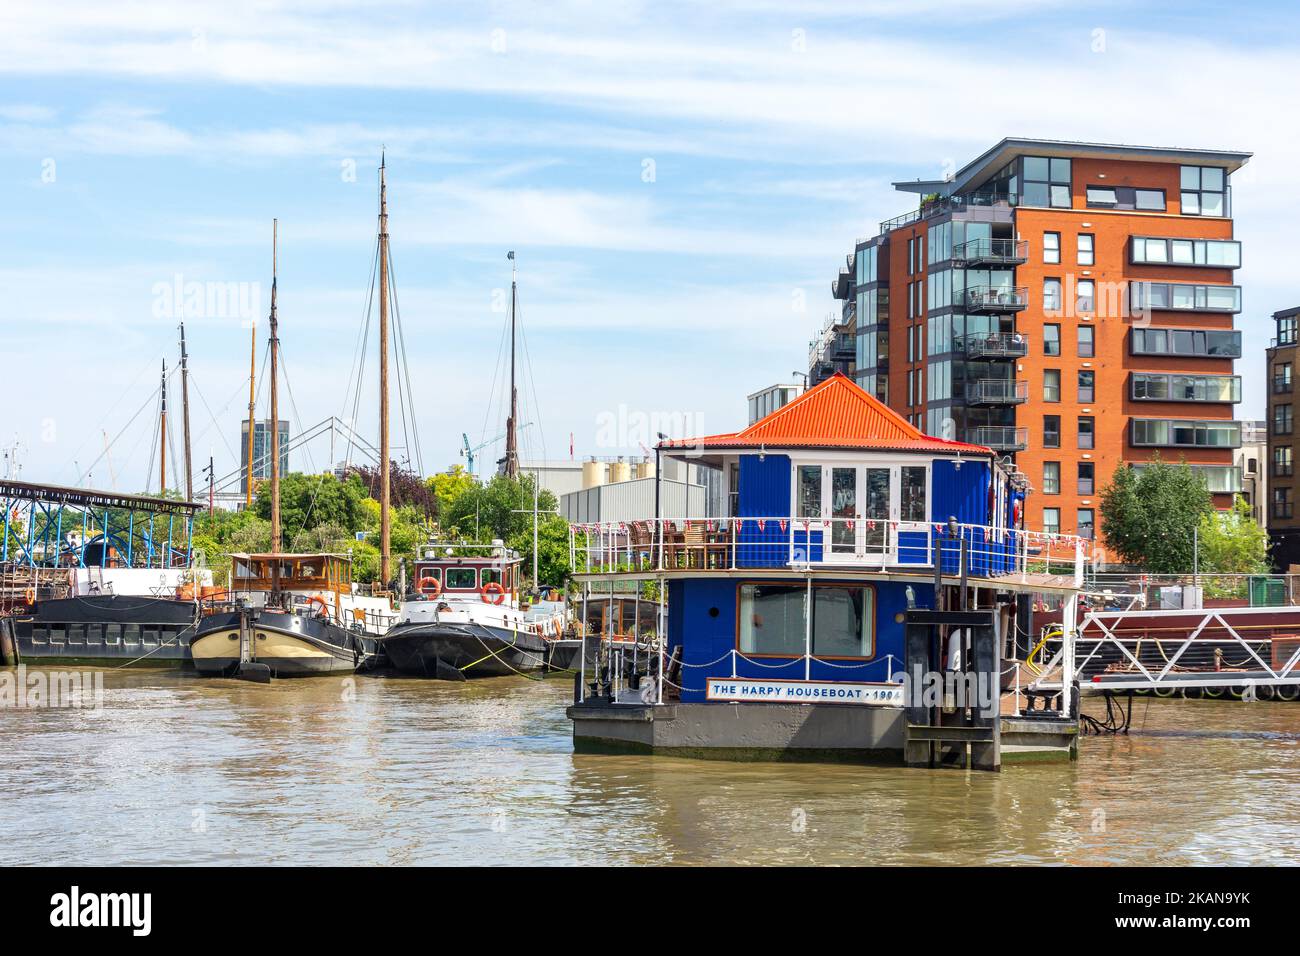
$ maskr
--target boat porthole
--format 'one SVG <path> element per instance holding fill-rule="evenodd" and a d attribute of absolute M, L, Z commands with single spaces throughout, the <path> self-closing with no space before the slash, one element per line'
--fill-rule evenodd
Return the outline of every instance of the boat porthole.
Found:
<path fill-rule="evenodd" d="M 266 636 L 264 633 L 258 632 L 256 636 L 258 640 L 266 641 Z"/>
<path fill-rule="evenodd" d="M 719 608 L 715 606 L 709 609 L 708 614 L 711 618 L 717 618 L 720 614 Z"/>

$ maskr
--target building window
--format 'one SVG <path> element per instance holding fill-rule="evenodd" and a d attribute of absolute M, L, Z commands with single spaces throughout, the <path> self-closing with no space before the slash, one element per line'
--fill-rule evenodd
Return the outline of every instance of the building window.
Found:
<path fill-rule="evenodd" d="M 1130 397 L 1139 401 L 1184 401 L 1236 403 L 1241 401 L 1241 380 L 1239 376 L 1209 375 L 1202 376 L 1178 374 L 1136 372 L 1131 375 Z"/>
<path fill-rule="evenodd" d="M 1060 371 L 1056 369 L 1044 369 L 1043 394 L 1043 400 L 1046 402 L 1051 402 L 1055 403 L 1060 401 L 1060 388 L 1061 384 Z"/>
<path fill-rule="evenodd" d="M 1078 392 L 1078 401 L 1083 404 L 1091 404 L 1095 399 L 1095 372 L 1089 370 L 1078 372 L 1077 380 Z"/>
<path fill-rule="evenodd" d="M 1292 446 L 1278 446 L 1273 449 L 1272 473 L 1276 477 L 1292 477 L 1293 471 Z"/>
<path fill-rule="evenodd" d="M 1241 310 L 1241 287 L 1140 281 L 1129 283 L 1131 308 L 1136 312 L 1144 312 L 1152 310 L 1207 311 L 1235 313 Z"/>
<path fill-rule="evenodd" d="M 1080 265 L 1095 265 L 1094 235 L 1081 233 L 1077 237 L 1077 263 Z"/>
<path fill-rule="evenodd" d="M 1044 462 L 1043 469 L 1043 493 L 1055 495 L 1060 493 L 1060 463 L 1052 461 Z"/>
<path fill-rule="evenodd" d="M 1236 330 L 1205 330 L 1154 328 L 1133 328 L 1130 339 L 1131 351 L 1133 355 L 1172 355 L 1235 358 L 1241 358 L 1241 332 Z"/>
<path fill-rule="evenodd" d="M 1025 156 L 1022 163 L 1023 179 L 1023 189 L 1020 200 L 1022 205 L 1062 208 L 1070 208 L 1072 204 L 1070 191 L 1071 173 L 1071 163 L 1070 159 Z"/>
<path fill-rule="evenodd" d="M 1094 490 L 1095 462 L 1080 462 L 1077 466 L 1077 489 L 1079 494 L 1084 495 L 1092 495 Z"/>
<path fill-rule="evenodd" d="M 1061 280 L 1057 278 L 1045 278 L 1043 285 L 1043 309 L 1045 313 L 1060 313 L 1062 306 Z"/>
<path fill-rule="evenodd" d="M 1091 312 L 1095 310 L 1095 282 L 1090 279 L 1079 279 L 1076 286 L 1076 312 Z"/>
<path fill-rule="evenodd" d="M 1281 394 L 1290 393 L 1293 387 L 1292 376 L 1292 363 L 1280 363 L 1274 366 L 1272 390 L 1274 394 Z"/>
<path fill-rule="evenodd" d="M 741 586 L 738 642 L 740 651 L 745 654 L 801 657 L 805 652 L 808 630 L 806 588 L 800 586 L 747 584 Z M 875 610 L 873 589 L 869 587 L 818 586 L 814 588 L 811 628 L 812 655 L 818 657 L 871 657 L 874 653 Z"/>
<path fill-rule="evenodd" d="M 1293 345 L 1297 343 L 1297 332 L 1300 327 L 1300 317 L 1294 316 L 1277 318 L 1277 345 Z"/>
<path fill-rule="evenodd" d="M 1275 487 L 1271 490 L 1272 504 L 1272 518 L 1289 519 L 1293 517 L 1293 510 L 1292 489 L 1288 487 Z"/>
<path fill-rule="evenodd" d="M 798 518 L 821 518 L 821 500 L 822 470 L 820 465 L 800 465 L 798 469 Z"/>
<path fill-rule="evenodd" d="M 1240 422 L 1230 420 L 1198 421 L 1159 419 L 1135 419 L 1131 420 L 1131 444 L 1135 446 L 1152 447 L 1188 447 L 1233 448 L 1240 447 Z"/>
<path fill-rule="evenodd" d="M 1044 354 L 1050 356 L 1058 356 L 1061 354 L 1060 333 L 1060 324 L 1046 324 L 1043 328 L 1043 336 Z"/>
<path fill-rule="evenodd" d="M 1077 447 L 1081 449 L 1092 449 L 1094 446 L 1094 431 L 1095 425 L 1093 416 L 1080 416 L 1077 421 Z"/>
<path fill-rule="evenodd" d="M 1116 187 L 1104 186 L 1087 186 L 1086 191 L 1086 202 L 1089 207 L 1128 210 L 1165 212 L 1167 207 L 1164 190 L 1120 186 Z"/>
<path fill-rule="evenodd" d="M 1058 232 L 1045 232 L 1043 235 L 1043 262 L 1046 264 L 1060 264 L 1060 242 L 1061 234 Z"/>
<path fill-rule="evenodd" d="M 1288 435 L 1292 434 L 1293 423 L 1292 408 L 1291 404 L 1280 404 L 1274 406 L 1273 415 L 1273 435 Z"/>
<path fill-rule="evenodd" d="M 1094 357 L 1095 353 L 1094 336 L 1094 329 L 1090 326 L 1079 326 L 1077 330 L 1077 353 L 1080 358 Z"/>
<path fill-rule="evenodd" d="M 1094 511 L 1090 508 L 1082 509 L 1077 509 L 1076 518 L 1076 533 L 1079 537 L 1091 540 L 1094 536 Z"/>
<path fill-rule="evenodd" d="M 1060 448 L 1060 415 L 1045 415 L 1043 421 L 1044 421 L 1043 432 L 1043 448 Z"/>
<path fill-rule="evenodd" d="M 1241 266 L 1241 243 L 1234 240 L 1212 240 L 1133 236 L 1131 242 L 1131 262 L 1135 264 L 1145 264 L 1189 266 L 1212 266 L 1228 268 L 1236 268 Z"/>
<path fill-rule="evenodd" d="M 1060 508 L 1044 508 L 1043 513 L 1043 532 L 1054 535 L 1060 533 Z"/>
<path fill-rule="evenodd" d="M 1181 210 L 1183 215 L 1192 215 L 1222 217 L 1228 215 L 1226 196 L 1226 177 L 1223 169 L 1216 167 L 1183 166 L 1180 171 L 1181 189 Z"/>

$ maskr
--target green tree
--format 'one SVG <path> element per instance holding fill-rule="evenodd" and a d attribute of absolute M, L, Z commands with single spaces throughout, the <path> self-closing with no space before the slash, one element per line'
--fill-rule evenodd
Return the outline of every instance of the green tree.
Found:
<path fill-rule="evenodd" d="M 486 485 L 475 484 L 464 490 L 451 501 L 441 523 L 445 532 L 474 541 L 487 542 L 496 538 L 510 542 L 526 531 L 531 542 L 534 477 L 527 474 L 513 480 L 503 475 L 497 475 Z M 538 512 L 554 512 L 558 504 L 554 493 L 541 489 L 537 503 Z"/>
<path fill-rule="evenodd" d="M 1233 507 L 1227 511 L 1210 513 L 1202 516 L 1199 527 L 1199 571 L 1211 573 L 1255 574 L 1268 572 L 1268 533 L 1255 519 L 1248 502 L 1240 495 L 1234 497 Z"/>
<path fill-rule="evenodd" d="M 446 471 L 425 480 L 436 501 L 437 513 L 444 526 L 448 526 L 445 519 L 449 514 L 453 502 L 463 494 L 478 486 L 475 478 L 461 464 L 454 464 Z"/>
<path fill-rule="evenodd" d="M 362 529 L 362 503 L 367 497 L 366 488 L 360 477 L 353 475 L 341 482 L 331 473 L 312 475 L 294 472 L 284 476 L 280 483 L 282 545 L 288 547 L 295 536 L 320 524 L 337 524 L 353 532 Z M 270 483 L 265 482 L 259 487 L 255 505 L 258 516 L 268 520 L 271 514 Z"/>
<path fill-rule="evenodd" d="M 566 583 L 570 572 L 568 522 L 558 515 L 538 514 L 538 581 L 533 585 L 544 584 L 562 586 Z M 522 558 L 522 569 L 525 576 L 532 577 L 533 542 L 532 515 L 524 516 L 528 524 L 527 528 L 507 540 L 507 545 L 518 552 Z"/>
<path fill-rule="evenodd" d="M 1195 533 L 1204 517 L 1213 513 L 1213 503 L 1203 475 L 1183 462 L 1175 465 L 1164 462 L 1157 454 L 1137 473 L 1128 463 L 1119 466 L 1101 497 L 1102 536 L 1106 547 L 1123 561 L 1154 573 L 1186 573 L 1192 570 Z"/>

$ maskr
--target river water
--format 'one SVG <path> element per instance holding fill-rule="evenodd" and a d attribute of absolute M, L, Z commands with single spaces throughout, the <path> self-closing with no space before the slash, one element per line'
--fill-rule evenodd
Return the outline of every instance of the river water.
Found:
<path fill-rule="evenodd" d="M 1013 767 L 1000 774 L 826 765 L 725 763 L 656 757 L 573 755 L 564 708 L 572 692 L 569 681 L 484 680 L 462 684 L 383 678 L 281 680 L 269 685 L 203 679 L 179 670 L 107 670 L 101 709 L 0 709 L 0 864 L 820 864 L 943 864 L 1012 863 L 1137 864 L 1300 863 L 1300 703 L 1137 700 L 1129 737 L 1084 737 L 1078 763 Z"/>

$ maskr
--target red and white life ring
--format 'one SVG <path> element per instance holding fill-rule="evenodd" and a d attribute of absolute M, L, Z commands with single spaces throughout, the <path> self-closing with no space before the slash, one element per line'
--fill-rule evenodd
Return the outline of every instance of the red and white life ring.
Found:
<path fill-rule="evenodd" d="M 494 581 L 483 586 L 481 590 L 481 598 L 484 602 L 499 606 L 504 602 L 505 596 L 505 590 L 501 584 Z M 492 598 L 490 595 L 496 595 Z"/>
<path fill-rule="evenodd" d="M 426 576 L 421 578 L 417 584 L 417 591 L 429 599 L 435 599 L 441 594 L 442 588 L 440 580 L 432 576 Z"/>

